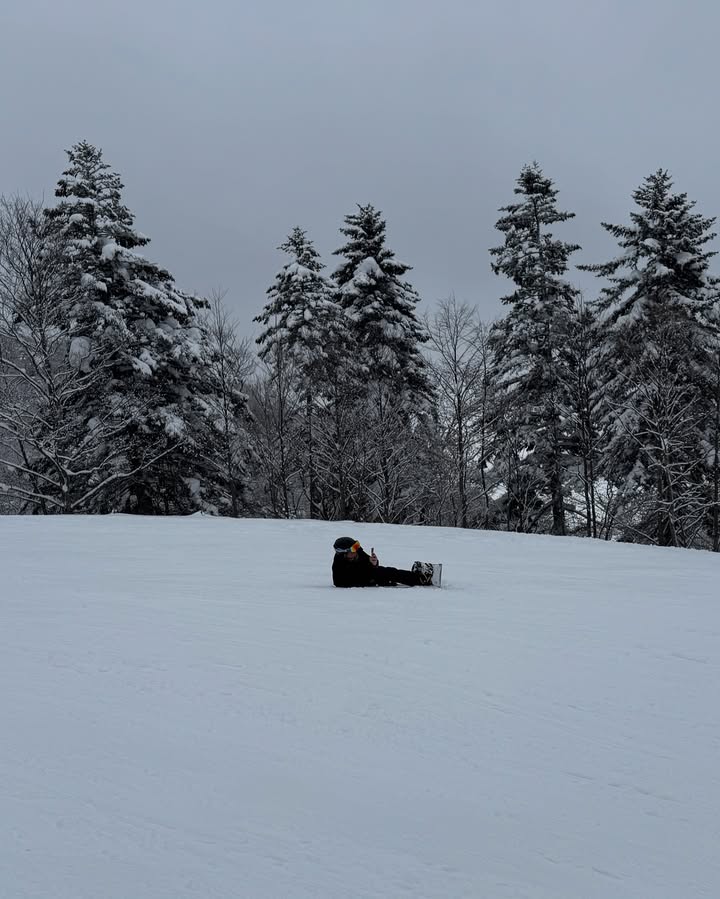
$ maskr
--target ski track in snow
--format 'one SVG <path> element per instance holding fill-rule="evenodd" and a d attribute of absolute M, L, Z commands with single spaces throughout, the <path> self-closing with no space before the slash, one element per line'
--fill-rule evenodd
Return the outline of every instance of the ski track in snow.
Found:
<path fill-rule="evenodd" d="M 10 899 L 312 899 L 607 899 L 717 899 L 720 893 L 719 559 L 708 553 L 613 545 L 591 541 L 443 529 L 264 520 L 108 518 L 0 518 L 5 559 L 0 607 L 0 792 L 0 897 Z M 444 562 L 444 588 L 334 590 L 329 577 L 333 538 L 346 532 L 375 547 L 382 562 L 408 568 L 415 558 Z"/>

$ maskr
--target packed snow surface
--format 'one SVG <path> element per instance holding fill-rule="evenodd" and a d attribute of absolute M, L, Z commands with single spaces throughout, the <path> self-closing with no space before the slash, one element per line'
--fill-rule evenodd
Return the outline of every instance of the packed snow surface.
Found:
<path fill-rule="evenodd" d="M 503 899 L 716 899 L 720 894 L 720 559 L 709 553 L 636 547 L 591 541 L 443 529 L 260 520 L 109 518 L 0 518 L 3 564 L 0 606 L 0 896 L 9 899 Z M 408 568 L 415 559 L 444 562 L 443 588 L 339 589 L 331 587 L 332 541 L 341 534 L 357 537 L 386 563 Z"/>

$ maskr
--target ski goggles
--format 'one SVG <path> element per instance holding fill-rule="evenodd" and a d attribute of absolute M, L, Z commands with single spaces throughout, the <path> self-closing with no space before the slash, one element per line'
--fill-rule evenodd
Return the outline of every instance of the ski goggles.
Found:
<path fill-rule="evenodd" d="M 340 548 L 336 548 L 335 551 L 336 553 L 343 554 L 353 552 L 357 552 L 361 547 L 360 541 L 356 541 L 352 546 L 346 549 Z"/>

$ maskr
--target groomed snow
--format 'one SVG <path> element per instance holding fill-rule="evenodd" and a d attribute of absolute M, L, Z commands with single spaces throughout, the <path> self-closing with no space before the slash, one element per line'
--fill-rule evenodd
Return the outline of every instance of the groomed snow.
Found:
<path fill-rule="evenodd" d="M 720 560 L 711 554 L 561 539 L 443 529 L 257 520 L 110 518 L 0 518 L 3 565 L 0 605 L 0 895 L 9 899 L 547 899 L 716 899 L 720 894 L 720 735 L 719 711 Z M 329 579 L 332 540 L 343 533 L 358 537 L 386 563 L 409 567 L 415 558 L 443 561 L 445 588 L 334 590 Z"/>

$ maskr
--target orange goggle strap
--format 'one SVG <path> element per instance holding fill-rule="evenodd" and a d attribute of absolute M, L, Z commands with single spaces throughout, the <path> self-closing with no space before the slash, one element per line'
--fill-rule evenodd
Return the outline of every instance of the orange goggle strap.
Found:
<path fill-rule="evenodd" d="M 355 541 L 349 548 L 345 549 L 336 549 L 335 552 L 339 554 L 345 554 L 351 552 L 356 552 L 361 549 L 361 545 L 359 541 Z"/>

